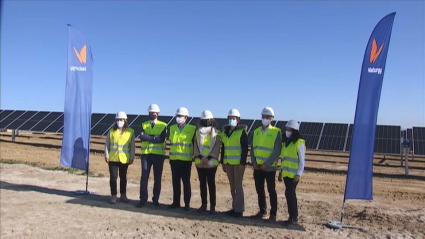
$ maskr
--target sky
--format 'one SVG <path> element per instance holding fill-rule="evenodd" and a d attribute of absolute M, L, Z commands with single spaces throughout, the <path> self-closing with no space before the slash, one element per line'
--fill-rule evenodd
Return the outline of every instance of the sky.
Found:
<path fill-rule="evenodd" d="M 162 115 L 174 115 L 178 107 L 187 107 L 191 116 L 200 116 L 202 111 L 208 109 L 218 118 L 225 118 L 230 108 L 237 108 L 244 119 L 261 119 L 261 109 L 267 106 L 274 108 L 276 121 L 294 119 L 307 122 L 353 123 L 362 62 L 368 40 L 373 29 L 380 19 L 392 12 L 396 12 L 385 70 L 377 123 L 383 125 L 399 125 L 403 127 L 425 126 L 425 36 L 425 1 L 207 1 L 34 1 L 3 1 L 1 16 L 1 109 L 59 111 L 64 110 L 67 61 L 68 23 L 83 32 L 93 52 L 94 66 L 92 113 L 115 113 L 122 110 L 129 114 L 147 114 L 148 105 L 155 103 L 159 105 Z"/>

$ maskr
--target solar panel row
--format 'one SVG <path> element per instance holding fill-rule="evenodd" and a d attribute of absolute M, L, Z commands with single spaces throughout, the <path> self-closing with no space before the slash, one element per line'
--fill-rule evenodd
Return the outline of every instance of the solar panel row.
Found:
<path fill-rule="evenodd" d="M 305 138 L 307 148 L 311 150 L 344 151 L 350 151 L 352 138 L 353 124 L 330 123 L 314 122 L 301 122 L 300 127 L 300 133 Z M 64 114 L 61 112 L 31 111 L 15 110 L 0 110 L 0 129 L 15 129 L 25 131 L 48 132 L 59 133 L 63 133 Z M 400 137 L 408 137 L 413 143 L 412 147 L 415 155 L 425 155 L 425 127 L 415 127 L 402 132 L 400 126 L 396 126 L 378 125 L 376 130 L 375 139 L 375 153 L 396 154 L 400 154 Z M 113 125 L 115 118 L 115 114 L 93 113 L 91 121 L 91 135 L 97 135 L 104 136 Z M 130 115 L 128 117 L 129 126 L 133 128 L 138 138 L 141 131 L 141 126 L 142 122 L 149 120 L 148 115 Z M 261 120 L 256 120 L 242 119 L 240 124 L 247 125 L 249 142 L 251 142 L 254 130 L 262 125 Z M 220 131 L 227 123 L 227 119 L 221 118 L 216 118 L 217 127 Z M 272 125 L 278 127 L 284 132 L 286 121 L 273 121 Z M 159 116 L 159 120 L 163 121 L 169 124 L 173 123 L 174 117 L 170 116 Z M 195 125 L 199 122 L 200 117 L 190 117 L 188 123 Z"/>

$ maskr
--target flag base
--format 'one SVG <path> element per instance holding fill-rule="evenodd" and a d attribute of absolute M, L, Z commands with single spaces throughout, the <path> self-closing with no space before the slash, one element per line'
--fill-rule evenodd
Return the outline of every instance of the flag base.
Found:
<path fill-rule="evenodd" d="M 75 191 L 75 194 L 82 195 L 87 195 L 88 194 L 92 195 L 96 194 L 92 191 L 82 190 L 79 190 Z"/>
<path fill-rule="evenodd" d="M 349 226 L 344 223 L 340 221 L 333 221 L 326 223 L 322 223 L 322 225 L 327 226 L 325 227 L 335 230 L 333 231 L 338 231 L 343 228 L 357 229 L 363 231 L 364 231 L 364 229 L 360 227 Z"/>

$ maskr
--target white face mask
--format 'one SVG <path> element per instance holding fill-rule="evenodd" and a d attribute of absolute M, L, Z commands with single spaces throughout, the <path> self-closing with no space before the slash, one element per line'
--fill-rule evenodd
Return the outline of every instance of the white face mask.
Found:
<path fill-rule="evenodd" d="M 237 121 L 234 119 L 230 119 L 229 121 L 229 125 L 233 127 L 235 127 L 237 125 Z"/>
<path fill-rule="evenodd" d="M 210 133 L 211 129 L 211 125 L 210 127 L 201 127 L 199 130 L 199 131 L 202 135 L 206 135 L 206 134 Z"/>
<path fill-rule="evenodd" d="M 184 122 L 184 118 L 182 117 L 176 117 L 176 120 L 177 124 L 182 124 Z"/>
<path fill-rule="evenodd" d="M 262 122 L 263 126 L 266 126 L 270 124 L 270 120 L 268 119 L 262 119 Z"/>
<path fill-rule="evenodd" d="M 117 124 L 118 128 L 122 128 L 124 125 L 124 121 L 117 121 Z"/>
<path fill-rule="evenodd" d="M 287 138 L 291 138 L 289 137 L 293 134 L 292 133 L 291 131 L 285 131 L 285 134 Z"/>

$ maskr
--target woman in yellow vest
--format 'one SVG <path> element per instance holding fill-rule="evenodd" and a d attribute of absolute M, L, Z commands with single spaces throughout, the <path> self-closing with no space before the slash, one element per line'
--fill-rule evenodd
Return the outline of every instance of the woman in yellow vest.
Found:
<path fill-rule="evenodd" d="M 230 185 L 232 200 L 232 209 L 226 212 L 228 214 L 234 217 L 242 217 L 245 209 L 244 198 L 243 184 L 242 184 L 245 168 L 248 151 L 248 137 L 246 131 L 248 126 L 239 124 L 240 120 L 240 112 L 236 109 L 231 109 L 228 113 L 229 124 L 224 126 L 223 131 L 221 134 L 222 145 L 221 156 L 221 161 L 224 172 L 226 172 L 228 176 Z"/>
<path fill-rule="evenodd" d="M 120 195 L 121 193 L 120 201 L 127 202 L 129 201 L 126 195 L 127 179 L 127 174 L 128 166 L 133 163 L 135 155 L 135 141 L 134 130 L 128 127 L 127 116 L 125 112 L 121 111 L 116 114 L 116 121 L 106 137 L 105 146 L 105 162 L 109 164 L 110 180 L 110 187 L 112 198 L 111 203 L 115 204 L 117 200 L 117 179 L 119 174 L 120 180 Z"/>
<path fill-rule="evenodd" d="M 298 210 L 296 192 L 296 188 L 304 169 L 305 161 L 305 154 L 306 148 L 304 139 L 302 139 L 299 130 L 299 123 L 294 120 L 289 120 L 285 126 L 285 134 L 283 140 L 281 152 L 280 156 L 282 161 L 281 166 L 281 173 L 278 181 L 284 181 L 285 187 L 285 196 L 286 198 L 289 216 L 288 220 L 284 221 L 284 225 L 290 225 L 298 223 Z"/>
<path fill-rule="evenodd" d="M 220 154 L 221 139 L 219 132 L 216 128 L 216 122 L 210 110 L 206 110 L 201 113 L 201 118 L 197 126 L 194 143 L 194 150 L 195 166 L 196 164 L 199 179 L 202 204 L 198 211 L 199 212 L 204 212 L 207 208 L 207 184 L 210 197 L 210 213 L 215 214 L 216 198 L 216 193 L 215 176 L 217 171 L 218 161 Z"/>
<path fill-rule="evenodd" d="M 171 125 L 169 132 L 169 137 L 170 145 L 169 156 L 172 175 L 173 197 L 173 202 L 169 206 L 171 209 L 176 208 L 180 208 L 181 186 L 181 181 L 183 182 L 184 200 L 185 206 L 184 208 L 187 212 L 190 208 L 191 190 L 190 182 L 192 163 L 194 134 L 195 136 L 196 126 L 185 123 L 189 115 L 187 108 L 181 107 L 177 109 L 175 118 L 177 124 Z"/>

